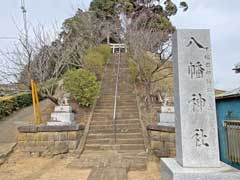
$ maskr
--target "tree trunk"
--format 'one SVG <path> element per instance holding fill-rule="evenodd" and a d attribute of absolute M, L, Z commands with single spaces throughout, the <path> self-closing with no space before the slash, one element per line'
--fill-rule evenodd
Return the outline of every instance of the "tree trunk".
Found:
<path fill-rule="evenodd" d="M 110 33 L 108 31 L 107 38 L 107 44 L 110 44 Z"/>
<path fill-rule="evenodd" d="M 52 96 L 43 94 L 39 94 L 40 97 L 49 99 L 51 101 L 56 105 L 59 105 L 58 100 L 58 99 Z"/>
<path fill-rule="evenodd" d="M 58 99 L 52 96 L 46 96 L 48 99 L 52 101 L 55 105 L 59 105 L 58 100 Z"/>
<path fill-rule="evenodd" d="M 145 81 L 145 91 L 146 95 L 145 99 L 146 103 L 146 108 L 148 111 L 151 103 L 151 83 L 147 81 L 146 83 Z"/>

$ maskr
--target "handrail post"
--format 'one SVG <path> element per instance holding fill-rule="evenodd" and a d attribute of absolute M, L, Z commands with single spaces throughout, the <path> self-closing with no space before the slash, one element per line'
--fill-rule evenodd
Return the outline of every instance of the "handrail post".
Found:
<path fill-rule="evenodd" d="M 114 105 L 113 120 L 113 126 L 114 140 L 114 144 L 116 144 L 116 116 L 117 104 L 118 88 L 119 78 L 120 66 L 121 54 L 121 50 L 119 46 L 119 57 L 118 61 L 117 74 L 116 74 L 117 76 L 115 90 Z"/>

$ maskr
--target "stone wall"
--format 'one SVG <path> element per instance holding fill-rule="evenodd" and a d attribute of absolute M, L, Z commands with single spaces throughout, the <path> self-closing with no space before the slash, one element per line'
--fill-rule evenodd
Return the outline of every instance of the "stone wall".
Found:
<path fill-rule="evenodd" d="M 156 124 L 157 125 L 150 125 L 147 127 L 148 133 L 150 140 L 151 146 L 151 150 L 156 156 L 161 157 L 175 157 L 176 155 L 176 148 L 175 133 L 175 129 L 174 127 L 160 126 Z"/>
<path fill-rule="evenodd" d="M 31 155 L 42 156 L 53 156 L 55 155 L 67 153 L 76 150 L 81 139 L 83 133 L 84 127 L 79 125 L 63 126 L 37 126 L 31 125 L 33 126 L 23 126 L 18 128 L 19 133 L 18 134 L 18 146 L 21 151 L 28 153 Z"/>

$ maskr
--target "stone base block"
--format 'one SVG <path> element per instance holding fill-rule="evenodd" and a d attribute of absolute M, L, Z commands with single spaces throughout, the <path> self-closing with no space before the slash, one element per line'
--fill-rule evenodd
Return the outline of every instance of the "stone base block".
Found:
<path fill-rule="evenodd" d="M 219 168 L 184 168 L 180 165 L 177 163 L 176 159 L 170 158 L 162 158 L 160 163 L 161 167 L 161 180 L 240 180 L 240 171 L 230 166 L 223 163 L 221 163 L 221 167 Z"/>
<path fill-rule="evenodd" d="M 72 107 L 70 106 L 56 106 L 54 112 L 67 112 L 71 113 L 72 111 Z"/>
<path fill-rule="evenodd" d="M 68 122 L 47 122 L 47 125 L 50 126 L 63 126 L 76 125 L 74 123 Z"/>
<path fill-rule="evenodd" d="M 53 113 L 51 113 L 51 119 L 52 119 L 63 122 L 72 123 L 74 120 L 74 115 L 73 113 L 63 112 L 58 112 L 60 113 L 55 112 Z"/>

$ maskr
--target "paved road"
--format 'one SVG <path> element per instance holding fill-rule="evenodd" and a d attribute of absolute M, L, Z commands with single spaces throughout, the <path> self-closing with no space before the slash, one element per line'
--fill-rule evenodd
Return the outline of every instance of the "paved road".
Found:
<path fill-rule="evenodd" d="M 24 108 L 14 113 L 8 117 L 0 121 L 0 144 L 3 143 L 9 143 L 16 142 L 17 128 L 17 127 L 22 125 L 29 124 L 33 119 L 33 109 L 31 105 L 30 107 Z M 49 100 L 45 100 L 40 103 L 41 110 L 44 111 L 43 116 L 43 118 L 44 120 L 48 118 L 51 110 L 52 110 L 53 104 Z"/>

